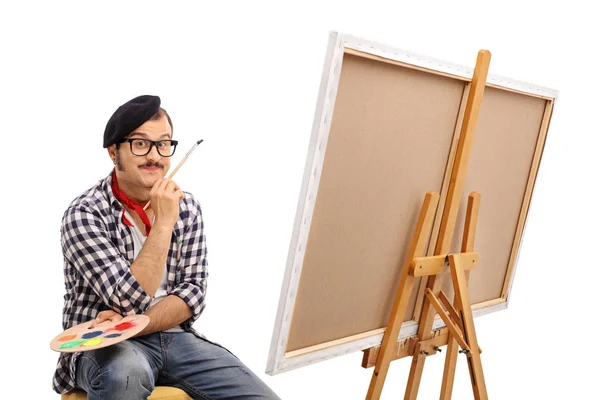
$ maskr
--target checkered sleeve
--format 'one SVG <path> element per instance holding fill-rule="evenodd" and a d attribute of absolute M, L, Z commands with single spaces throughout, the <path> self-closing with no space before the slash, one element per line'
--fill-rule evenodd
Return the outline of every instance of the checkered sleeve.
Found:
<path fill-rule="evenodd" d="M 190 328 L 194 321 L 198 319 L 205 307 L 205 299 L 208 275 L 207 266 L 207 256 L 206 239 L 204 233 L 204 225 L 200 205 L 190 194 L 186 200 L 192 221 L 191 225 L 184 235 L 181 245 L 181 260 L 178 269 L 179 276 L 178 283 L 170 293 L 183 299 L 192 311 L 192 317 L 183 323 L 184 327 Z"/>
<path fill-rule="evenodd" d="M 107 226 L 99 212 L 87 209 L 84 205 L 70 208 L 64 213 L 61 229 L 61 241 L 63 253 L 66 259 L 82 277 L 107 306 L 122 315 L 139 314 L 146 312 L 153 298 L 144 291 L 130 271 L 130 265 L 110 238 Z"/>

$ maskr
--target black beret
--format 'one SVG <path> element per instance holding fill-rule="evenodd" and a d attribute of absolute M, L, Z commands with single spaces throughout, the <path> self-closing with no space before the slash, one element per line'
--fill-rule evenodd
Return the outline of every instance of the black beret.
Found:
<path fill-rule="evenodd" d="M 110 118 L 105 129 L 103 147 L 106 148 L 118 142 L 147 121 L 159 110 L 161 102 L 159 96 L 143 95 L 134 98 L 119 107 Z"/>

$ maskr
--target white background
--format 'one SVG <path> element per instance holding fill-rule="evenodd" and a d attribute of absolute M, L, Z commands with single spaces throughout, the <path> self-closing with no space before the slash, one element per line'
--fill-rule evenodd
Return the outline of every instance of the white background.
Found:
<path fill-rule="evenodd" d="M 175 178 L 178 183 L 200 200 L 205 218 L 210 274 L 207 309 L 194 327 L 231 349 L 284 399 L 363 399 L 373 371 L 360 368 L 362 353 L 356 353 L 272 377 L 264 374 L 312 125 L 329 31 L 334 30 L 472 67 L 479 49 L 486 48 L 493 52 L 490 72 L 560 90 L 535 192 L 509 309 L 476 320 L 488 391 L 492 399 L 598 399 L 598 325 L 597 304 L 599 223 L 598 188 L 600 134 L 598 127 L 598 41 L 600 33 L 595 12 L 582 1 L 556 2 L 427 2 L 333 2 L 303 3 L 223 2 L 213 6 L 202 2 L 41 2 L 22 2 L 0 6 L 0 105 L 2 148 L 0 287 L 2 314 L 2 391 L 20 392 L 29 399 L 55 399 L 50 383 L 58 355 L 49 349 L 49 341 L 61 331 L 63 283 L 59 231 L 61 215 L 71 200 L 110 172 L 112 166 L 101 141 L 107 119 L 120 104 L 139 94 L 158 94 L 174 120 L 174 132 L 181 145 L 173 161 L 177 162 L 200 137 L 205 140 Z M 427 360 L 419 399 L 437 399 L 444 355 Z M 410 364 L 409 359 L 393 362 L 382 398 L 402 398 Z M 454 399 L 472 399 L 466 364 L 462 358 L 457 369 Z"/>

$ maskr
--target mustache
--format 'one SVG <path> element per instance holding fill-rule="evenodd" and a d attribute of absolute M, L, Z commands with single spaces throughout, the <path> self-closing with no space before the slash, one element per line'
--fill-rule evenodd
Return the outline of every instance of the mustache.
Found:
<path fill-rule="evenodd" d="M 162 169 L 164 169 L 164 165 L 160 163 L 156 162 L 152 162 L 150 161 L 146 163 L 139 166 L 139 168 L 150 167 L 158 167 Z"/>

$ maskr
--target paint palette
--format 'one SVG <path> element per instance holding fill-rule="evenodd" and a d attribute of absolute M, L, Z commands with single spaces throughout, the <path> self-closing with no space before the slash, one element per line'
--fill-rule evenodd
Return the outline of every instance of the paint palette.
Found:
<path fill-rule="evenodd" d="M 66 330 L 54 338 L 50 344 L 51 349 L 58 352 L 79 352 L 88 351 L 110 346 L 123 341 L 132 337 L 144 329 L 149 324 L 149 317 L 142 315 L 132 315 L 124 317 L 122 320 L 115 322 L 108 320 L 101 323 L 90 329 L 93 320 L 74 326 Z"/>

